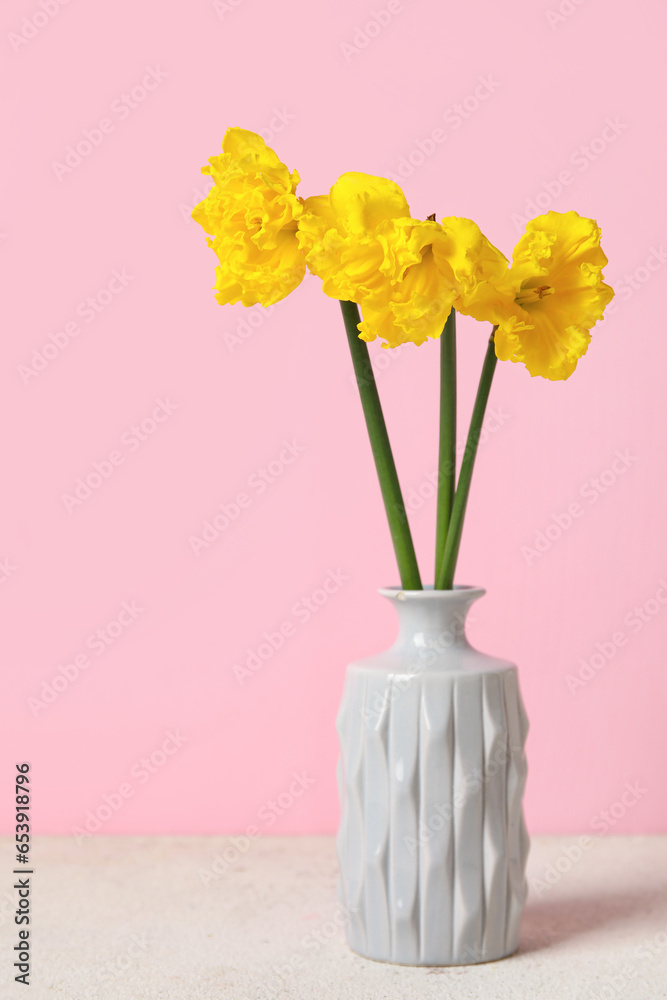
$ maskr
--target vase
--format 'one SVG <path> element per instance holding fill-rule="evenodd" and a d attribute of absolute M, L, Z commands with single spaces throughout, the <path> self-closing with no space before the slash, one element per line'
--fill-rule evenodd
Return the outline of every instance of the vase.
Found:
<path fill-rule="evenodd" d="M 396 643 L 384 652 L 349 664 L 337 724 L 341 750 L 337 774 L 342 813 L 337 838 L 339 869 L 338 893 L 350 948 L 366 958 L 399 964 L 436 966 L 477 964 L 503 958 L 517 950 L 521 915 L 526 895 L 525 867 L 529 846 L 521 805 L 526 775 L 524 746 L 528 725 L 521 699 L 515 664 L 477 652 L 467 641 L 465 627 L 468 610 L 486 591 L 473 587 L 457 587 L 452 590 L 403 591 L 397 588 L 380 590 L 398 612 L 399 632 Z"/>

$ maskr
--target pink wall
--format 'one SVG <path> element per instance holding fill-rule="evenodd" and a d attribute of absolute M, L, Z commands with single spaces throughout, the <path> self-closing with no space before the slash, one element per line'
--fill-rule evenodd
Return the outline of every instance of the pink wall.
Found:
<path fill-rule="evenodd" d="M 107 833 L 206 832 L 332 832 L 337 821 L 335 715 L 347 660 L 382 648 L 393 636 L 392 612 L 374 592 L 397 578 L 337 306 L 313 279 L 268 312 L 216 305 L 212 292 L 214 257 L 187 213 L 207 188 L 198 173 L 230 124 L 265 131 L 282 158 L 302 175 L 301 194 L 323 193 L 344 170 L 402 175 L 414 215 L 470 215 L 499 247 L 510 254 L 528 200 L 598 218 L 617 300 L 575 375 L 565 384 L 532 379 L 520 365 L 500 364 L 490 404 L 497 417 L 479 454 L 458 578 L 488 588 L 470 631 L 477 646 L 517 661 L 532 725 L 527 813 L 531 831 L 667 831 L 667 799 L 664 794 L 667 588 L 665 540 L 664 387 L 667 356 L 662 289 L 665 274 L 664 9 L 661 4 L 558 0 L 470 3 L 232 0 L 189 4 L 6 0 L 3 11 L 3 91 L 16 95 L 2 127 L 13 156 L 3 158 L 0 220 L 4 326 L 0 615 L 4 685 L 0 734 L 6 778 L 17 760 L 32 760 L 36 827 L 66 834 L 99 809 Z M 416 506 L 436 460 L 437 345 L 386 354 L 379 379 L 405 490 Z M 461 420 L 465 428 L 487 334 L 483 326 L 461 323 Z M 188 539 L 241 491 L 252 501 L 206 550 L 195 556 Z M 259 670 L 239 684 L 233 669 L 285 622 L 288 637 Z M 431 574 L 434 503 L 431 496 L 414 512 L 413 527 L 426 578 Z M 576 501 L 582 513 L 536 556 L 525 550 Z M 69 511 L 62 498 L 102 462 L 102 484 Z M 92 129 L 92 152 L 66 172 L 53 166 Z M 327 602 L 311 615 L 302 603 L 333 573 L 340 575 Z M 56 699 L 40 710 L 34 702 L 64 669 Z M 567 681 L 594 658 L 589 680 L 570 691 Z M 42 370 L 26 376 L 26 367 L 51 343 Z M 1 797 L 3 828 L 9 829 L 9 783 Z M 271 481 L 251 478 L 271 466 Z"/>

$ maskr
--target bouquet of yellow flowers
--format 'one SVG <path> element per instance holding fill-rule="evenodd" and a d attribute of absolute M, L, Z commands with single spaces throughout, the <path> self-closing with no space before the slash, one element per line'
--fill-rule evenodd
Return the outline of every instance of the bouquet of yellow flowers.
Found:
<path fill-rule="evenodd" d="M 301 282 L 307 269 L 322 279 L 324 294 L 339 299 L 403 588 L 422 590 L 420 573 L 366 342 L 381 338 L 385 349 L 441 339 L 441 384 L 435 579 L 436 590 L 452 589 L 477 447 L 497 359 L 523 363 L 531 375 L 554 380 L 568 379 L 589 346 L 591 329 L 601 318 L 614 292 L 602 279 L 606 263 L 597 223 L 574 212 L 549 212 L 531 221 L 514 249 L 511 264 L 471 220 L 456 217 L 413 219 L 402 188 L 389 179 L 353 172 L 342 174 L 327 194 L 303 198 L 296 194 L 300 175 L 290 171 L 258 134 L 232 127 L 224 135 L 221 155 L 212 157 L 202 172 L 212 177 L 213 187 L 191 214 L 209 236 L 207 241 L 218 257 L 216 295 L 218 302 L 270 306 L 292 292 Z M 459 476 L 456 481 L 456 311 L 492 325 Z"/>

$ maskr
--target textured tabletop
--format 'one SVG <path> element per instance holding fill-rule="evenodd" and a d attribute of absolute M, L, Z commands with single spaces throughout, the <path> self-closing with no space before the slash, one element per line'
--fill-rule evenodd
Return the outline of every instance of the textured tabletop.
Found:
<path fill-rule="evenodd" d="M 8 873 L 0 897 L 1 970 L 0 997 L 63 998 L 67 1000 L 191 1000 L 295 998 L 370 1000 L 418 998 L 543 1000 L 549 998 L 644 1000 L 667 997 L 667 837 L 597 837 L 534 838 L 528 869 L 530 896 L 523 920 L 520 952 L 511 958 L 484 966 L 443 969 L 397 967 L 365 960 L 347 950 L 335 897 L 336 864 L 333 838 L 151 838 L 95 837 L 78 846 L 73 838 L 38 838 L 33 853 L 31 947 L 33 951 L 30 994 L 14 981 L 9 956 L 18 940 L 13 916 L 17 897 Z M 4 870 L 11 872 L 9 841 L 3 839 Z"/>

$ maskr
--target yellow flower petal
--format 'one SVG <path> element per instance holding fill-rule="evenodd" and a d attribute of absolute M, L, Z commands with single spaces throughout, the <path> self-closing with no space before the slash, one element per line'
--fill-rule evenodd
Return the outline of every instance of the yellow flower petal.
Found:
<path fill-rule="evenodd" d="M 279 168 L 283 166 L 274 150 L 267 146 L 265 140 L 255 132 L 238 128 L 228 128 L 223 138 L 222 144 L 223 154 L 229 154 L 235 161 L 247 156 L 255 157 L 258 163 L 275 168 Z M 211 164 L 221 161 L 222 157 L 215 157 L 210 160 Z"/>
<path fill-rule="evenodd" d="M 365 297 L 362 302 L 363 321 L 360 325 L 360 337 L 368 342 L 378 336 L 384 339 L 383 347 L 396 347 L 408 342 L 421 345 L 429 338 L 437 339 L 442 331 L 457 291 L 453 286 L 446 284 L 436 263 L 432 249 L 427 247 L 419 263 L 408 268 L 403 278 L 390 287 L 389 294 L 386 287 Z"/>
<path fill-rule="evenodd" d="M 247 243 L 240 245 L 230 254 L 228 242 L 209 241 L 220 262 L 216 270 L 216 299 L 221 304 L 241 302 L 245 307 L 258 303 L 269 306 L 279 301 L 291 292 L 302 280 L 305 268 L 303 256 L 296 243 L 291 232 L 285 231 L 278 235 L 275 248 L 261 251 Z"/>
<path fill-rule="evenodd" d="M 409 207 L 401 188 L 394 182 L 384 178 L 361 173 L 349 172 L 342 175 L 333 186 L 330 193 L 331 208 L 339 226 L 348 234 L 363 234 L 371 232 L 385 220 L 410 216 Z"/>
<path fill-rule="evenodd" d="M 410 219 L 408 202 L 398 185 L 384 178 L 358 173 L 346 173 L 339 178 L 328 195 L 306 200 L 304 214 L 299 221 L 299 243 L 306 253 L 308 268 L 322 279 L 324 293 L 336 298 L 359 302 L 363 317 L 359 332 L 362 339 L 373 340 L 380 335 L 386 346 L 395 346 L 410 341 L 420 345 L 429 337 L 439 337 L 456 293 L 451 281 L 451 273 L 442 273 L 434 257 L 435 243 L 445 240 L 441 225 Z"/>
<path fill-rule="evenodd" d="M 510 265 L 505 257 L 484 235 L 474 222 L 466 218 L 448 217 L 442 220 L 442 228 L 448 238 L 440 265 L 449 267 L 458 290 L 458 295 L 454 304 L 457 311 L 481 321 L 489 321 L 496 325 L 506 315 L 513 298 L 510 285 L 505 289 Z"/>
<path fill-rule="evenodd" d="M 556 380 L 567 379 L 575 369 L 578 361 L 586 352 L 591 339 L 589 330 L 603 317 L 605 307 L 614 295 L 613 290 L 603 282 L 602 270 L 608 261 L 600 246 L 600 230 L 594 220 L 581 217 L 575 212 L 562 213 L 550 212 L 531 221 L 514 250 L 513 262 L 504 286 L 513 288 L 514 299 L 508 314 L 500 320 L 495 339 L 497 356 L 502 359 L 525 363 L 531 375 Z"/>
<path fill-rule="evenodd" d="M 206 198 L 195 207 L 191 215 L 213 238 L 208 241 L 218 256 L 216 298 L 222 304 L 241 301 L 245 305 L 261 304 L 267 307 L 290 293 L 301 281 L 305 272 L 305 260 L 297 239 L 297 223 L 303 212 L 303 202 L 294 194 L 300 178 L 296 170 L 291 173 L 259 135 L 239 128 L 229 128 L 223 137 L 222 154 L 211 158 L 201 172 L 213 178 L 214 184 Z"/>

